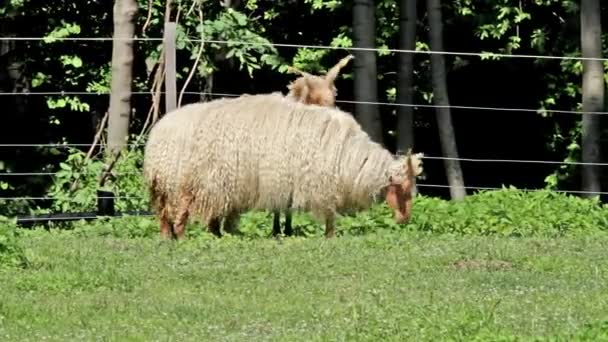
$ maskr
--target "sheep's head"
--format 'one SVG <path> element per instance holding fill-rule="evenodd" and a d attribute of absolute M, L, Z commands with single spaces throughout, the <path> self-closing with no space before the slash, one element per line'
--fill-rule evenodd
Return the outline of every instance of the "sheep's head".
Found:
<path fill-rule="evenodd" d="M 388 205 L 393 211 L 396 222 L 400 224 L 408 221 L 411 215 L 411 211 L 413 202 L 412 193 L 416 178 L 422 175 L 423 171 L 422 153 L 412 154 L 410 149 L 405 156 L 400 158 L 396 161 L 395 165 L 389 172 L 389 184 L 386 193 L 386 200 Z"/>
<path fill-rule="evenodd" d="M 325 76 L 313 75 L 290 66 L 289 71 L 294 73 L 302 75 L 288 85 L 289 92 L 288 96 L 292 97 L 297 101 L 308 104 L 314 104 L 329 107 L 335 106 L 335 99 L 337 95 L 337 90 L 334 83 L 340 70 L 347 65 L 350 60 L 355 57 L 351 54 L 342 59 L 327 72 Z"/>

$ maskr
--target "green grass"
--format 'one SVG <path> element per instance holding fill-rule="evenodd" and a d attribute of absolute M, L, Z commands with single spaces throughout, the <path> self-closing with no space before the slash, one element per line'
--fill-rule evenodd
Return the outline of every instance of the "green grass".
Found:
<path fill-rule="evenodd" d="M 366 340 L 370 341 L 439 340 L 490 340 L 540 337 L 567 340 L 588 336 L 590 340 L 608 340 L 608 236 L 547 238 L 465 237 L 380 231 L 360 236 L 342 236 L 332 240 L 320 238 L 287 238 L 280 241 L 267 238 L 244 239 L 229 237 L 217 240 L 204 235 L 178 243 L 162 242 L 156 238 L 119 238 L 111 236 L 83 236 L 74 232 L 53 232 L 35 231 L 19 237 L 29 262 L 26 268 L 6 267 L 0 270 L 0 341 L 76 340 L 177 341 L 305 341 Z"/>

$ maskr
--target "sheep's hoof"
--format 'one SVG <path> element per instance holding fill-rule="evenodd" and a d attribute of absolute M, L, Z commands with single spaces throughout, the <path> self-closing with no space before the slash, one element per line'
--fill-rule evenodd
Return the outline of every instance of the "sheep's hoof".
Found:
<path fill-rule="evenodd" d="M 160 230 L 160 234 L 163 239 L 171 239 L 172 237 L 172 228 L 169 222 L 162 220 L 161 221 Z"/>
<path fill-rule="evenodd" d="M 217 238 L 222 238 L 222 236 L 221 232 L 217 231 L 219 232 L 211 232 L 211 234 Z"/>
<path fill-rule="evenodd" d="M 237 229 L 232 230 L 226 231 L 227 234 L 234 236 L 244 236 L 244 233 Z"/>
<path fill-rule="evenodd" d="M 283 243 L 284 239 L 285 238 L 283 234 L 277 234 L 279 235 L 274 235 L 273 238 L 279 243 Z"/>
<path fill-rule="evenodd" d="M 162 240 L 166 240 L 168 241 L 173 239 L 173 236 L 171 232 L 162 231 L 160 235 Z"/>

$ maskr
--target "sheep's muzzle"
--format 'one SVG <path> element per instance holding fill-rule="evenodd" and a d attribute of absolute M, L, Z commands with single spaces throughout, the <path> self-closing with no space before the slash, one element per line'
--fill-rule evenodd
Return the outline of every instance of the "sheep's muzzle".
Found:
<path fill-rule="evenodd" d="M 405 223 L 409 220 L 411 212 L 412 204 L 412 200 L 411 191 L 405 190 L 403 185 L 399 184 L 393 184 L 388 187 L 386 195 L 386 201 L 388 205 L 393 211 L 395 220 L 397 224 L 401 224 Z"/>

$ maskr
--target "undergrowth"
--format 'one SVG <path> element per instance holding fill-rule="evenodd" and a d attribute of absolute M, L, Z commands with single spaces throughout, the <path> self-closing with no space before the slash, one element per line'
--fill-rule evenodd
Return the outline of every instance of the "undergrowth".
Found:
<path fill-rule="evenodd" d="M 27 267 L 28 261 L 25 252 L 18 238 L 17 228 L 14 221 L 0 215 L 0 268 L 7 267 Z"/>
<path fill-rule="evenodd" d="M 590 234 L 608 230 L 608 206 L 595 199 L 584 199 L 580 197 L 547 190 L 529 192 L 513 188 L 504 188 L 499 190 L 483 191 L 468 196 L 459 202 L 424 196 L 419 196 L 415 199 L 412 217 L 407 224 L 399 225 L 394 222 L 390 209 L 383 203 L 375 205 L 368 210 L 352 215 L 339 216 L 336 222 L 339 235 L 358 235 L 380 230 L 391 230 L 466 235 L 494 235 L 510 237 L 537 236 L 552 237 L 575 234 Z M 46 196 L 56 199 L 49 208 L 28 208 L 31 214 L 46 212 L 72 212 L 95 211 L 97 204 L 98 177 L 105 165 L 102 157 L 85 158 L 85 152 L 74 149 L 70 151 L 54 177 Z M 149 208 L 149 196 L 141 172 L 144 152 L 140 147 L 123 151 L 103 189 L 113 192 L 116 197 L 115 208 L 118 212 L 145 210 Z M 120 218 L 97 220 L 93 222 L 53 223 L 51 228 L 71 228 L 82 234 L 111 235 L 125 237 L 138 237 L 157 236 L 159 223 L 153 218 L 141 217 Z M 267 237 L 271 232 L 272 216 L 268 211 L 246 212 L 240 222 L 240 231 L 245 238 Z M 295 212 L 293 221 L 295 233 L 300 236 L 318 236 L 323 234 L 324 225 L 306 212 Z M 188 235 L 197 236 L 203 233 L 203 225 L 194 222 L 189 225 Z M 0 215 L 15 211 L 5 206 L 0 206 Z"/>
<path fill-rule="evenodd" d="M 440 233 L 477 234 L 483 235 L 496 234 L 503 236 L 561 236 L 567 234 L 587 234 L 608 230 L 608 205 L 602 203 L 597 199 L 585 199 L 576 196 L 555 192 L 550 190 L 536 191 L 524 191 L 512 188 L 506 188 L 496 191 L 484 191 L 472 196 L 468 196 L 464 201 L 456 203 L 433 198 L 420 198 L 415 205 L 411 227 L 416 230 L 429 231 Z"/>
<path fill-rule="evenodd" d="M 391 210 L 383 203 L 375 205 L 368 210 L 352 215 L 337 217 L 338 235 L 359 235 L 381 230 L 422 232 L 434 234 L 477 235 L 494 235 L 508 237 L 554 237 L 583 234 L 587 235 L 608 231 L 608 206 L 598 201 L 550 191 L 524 191 L 511 188 L 505 188 L 500 190 L 480 192 L 469 196 L 464 201 L 451 201 L 419 195 L 415 200 L 411 220 L 406 224 L 397 225 L 393 219 Z M 92 222 L 60 223 L 51 227 L 74 229 L 77 234 L 109 235 L 129 238 L 158 236 L 158 223 L 155 217 L 121 217 L 123 218 L 99 219 Z M 268 211 L 252 211 L 242 215 L 239 227 L 241 236 L 245 238 L 257 238 L 271 236 L 272 216 Z M 295 234 L 299 236 L 321 236 L 324 231 L 324 225 L 306 212 L 294 212 L 293 223 Z M 198 222 L 191 220 L 187 229 L 188 236 L 207 236 L 206 227 Z"/>

